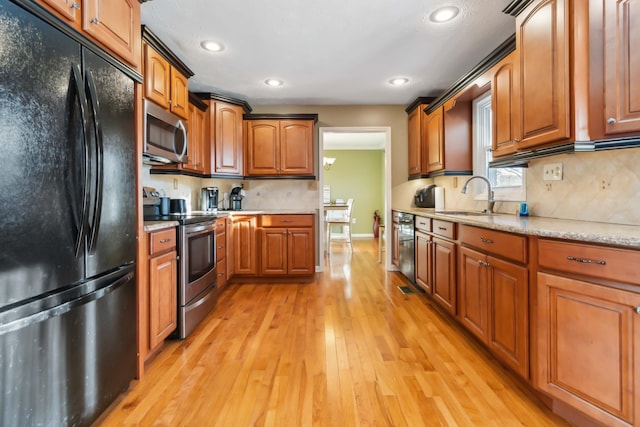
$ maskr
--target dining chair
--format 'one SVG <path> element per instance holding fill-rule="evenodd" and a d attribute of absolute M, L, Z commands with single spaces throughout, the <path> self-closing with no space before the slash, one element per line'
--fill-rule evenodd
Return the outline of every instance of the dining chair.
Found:
<path fill-rule="evenodd" d="M 325 225 L 327 229 L 327 237 L 326 239 L 328 252 L 330 250 L 332 241 L 339 241 L 348 243 L 352 250 L 352 241 L 351 216 L 354 199 L 350 197 L 347 201 L 347 208 L 343 210 L 327 210 L 325 216 Z M 338 239 L 332 238 L 332 234 L 331 231 L 333 226 L 342 226 L 342 238 Z"/>

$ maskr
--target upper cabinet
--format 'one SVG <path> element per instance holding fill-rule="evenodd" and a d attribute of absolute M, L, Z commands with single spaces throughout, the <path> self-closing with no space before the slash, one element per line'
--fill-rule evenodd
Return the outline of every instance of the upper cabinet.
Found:
<path fill-rule="evenodd" d="M 161 106 L 176 115 L 186 120 L 189 120 L 189 102 L 188 79 L 194 73 L 176 57 L 147 27 L 143 27 L 144 53 L 144 66 L 145 98 Z"/>
<path fill-rule="evenodd" d="M 426 152 L 427 148 L 426 145 L 427 141 L 426 130 L 427 117 L 424 110 L 434 98 L 432 97 L 419 97 L 409 106 L 405 110 L 408 114 L 408 172 L 409 178 L 417 178 L 427 173 Z"/>
<path fill-rule="evenodd" d="M 317 115 L 313 114 L 283 116 L 275 115 L 245 115 L 245 136 L 246 144 L 245 171 L 247 176 L 307 176 L 312 177 L 314 173 L 314 124 L 317 120 Z"/>
<path fill-rule="evenodd" d="M 208 93 L 200 93 L 199 95 L 209 107 L 209 129 L 210 149 L 209 155 L 211 167 L 205 174 L 225 176 L 243 176 L 243 113 L 251 113 L 251 108 L 246 102 L 216 94 Z"/>
<path fill-rule="evenodd" d="M 490 72 L 491 84 L 492 120 L 492 150 L 495 157 L 514 153 L 517 149 L 516 143 L 520 140 L 516 136 L 518 132 L 519 115 L 516 109 L 518 105 L 514 85 L 515 87 L 517 77 L 515 72 L 517 59 L 517 52 L 512 52 L 492 68 Z"/>
<path fill-rule="evenodd" d="M 534 2 L 516 17 L 516 49 L 519 53 L 519 64 L 518 79 L 520 120 L 518 148 L 526 148 L 545 145 L 571 138 L 570 49 L 570 19 L 569 0 L 545 0 Z"/>
<path fill-rule="evenodd" d="M 88 36 L 134 68 L 139 70 L 141 53 L 140 6 L 139 0 L 111 0 L 107 2 L 96 0 L 39 0 L 46 8 L 59 16 L 77 30 Z"/>
<path fill-rule="evenodd" d="M 443 170 L 445 166 L 444 161 L 444 146 L 445 142 L 444 137 L 444 130 L 443 107 L 441 107 L 428 114 L 427 113 L 425 130 L 426 140 L 425 149 L 423 153 L 424 161 L 426 164 L 426 172 L 430 173 Z"/>
<path fill-rule="evenodd" d="M 189 114 L 188 117 L 189 125 L 188 140 L 187 163 L 181 165 L 183 169 L 202 174 L 211 168 L 210 167 L 208 155 L 209 151 L 209 127 L 208 106 L 197 97 L 191 93 L 188 109 Z"/>

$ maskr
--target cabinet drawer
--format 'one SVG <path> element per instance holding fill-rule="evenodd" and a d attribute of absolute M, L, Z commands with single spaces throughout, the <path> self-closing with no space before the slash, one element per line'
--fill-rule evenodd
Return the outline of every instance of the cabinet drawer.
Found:
<path fill-rule="evenodd" d="M 486 252 L 494 254 L 523 263 L 527 263 L 527 238 L 519 235 L 492 230 L 461 225 L 460 230 L 460 239 L 463 244 L 481 249 Z"/>
<path fill-rule="evenodd" d="M 217 235 L 226 231 L 226 219 L 217 219 L 215 224 L 216 230 Z"/>
<path fill-rule="evenodd" d="M 431 232 L 432 230 L 431 222 L 431 218 L 422 217 L 420 216 L 416 216 L 415 219 L 415 228 L 418 230 L 425 232 Z"/>
<path fill-rule="evenodd" d="M 150 233 L 150 255 L 154 255 L 160 253 L 165 252 L 172 249 L 176 247 L 176 232 L 175 228 L 168 228 L 170 229 L 161 230 Z"/>
<path fill-rule="evenodd" d="M 613 248 L 609 248 L 577 243 L 547 240 L 538 240 L 538 262 L 541 267 L 608 280 L 640 285 L 640 277 L 638 273 L 638 265 L 640 265 L 640 251 Z"/>
<path fill-rule="evenodd" d="M 455 223 L 433 219 L 432 232 L 437 235 L 450 239 L 455 240 L 456 235 L 455 231 L 456 227 Z"/>
<path fill-rule="evenodd" d="M 277 215 L 261 215 L 261 227 L 312 227 L 314 222 L 314 215 L 295 214 L 291 215 L 283 214 L 279 214 Z"/>
<path fill-rule="evenodd" d="M 218 262 L 226 257 L 226 233 L 222 233 L 224 234 L 217 234 L 216 237 L 216 259 Z"/>

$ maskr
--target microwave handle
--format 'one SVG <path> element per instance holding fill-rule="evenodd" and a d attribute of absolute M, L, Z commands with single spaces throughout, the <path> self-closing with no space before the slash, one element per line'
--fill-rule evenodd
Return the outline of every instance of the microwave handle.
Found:
<path fill-rule="evenodd" d="M 176 144 L 176 139 L 174 136 L 174 151 L 178 156 L 180 160 L 186 155 L 188 146 L 188 137 L 186 128 L 181 120 L 178 120 L 177 124 L 176 125 L 177 130 L 183 135 L 184 141 L 184 142 L 181 154 L 176 152 L 177 148 L 175 142 Z"/>

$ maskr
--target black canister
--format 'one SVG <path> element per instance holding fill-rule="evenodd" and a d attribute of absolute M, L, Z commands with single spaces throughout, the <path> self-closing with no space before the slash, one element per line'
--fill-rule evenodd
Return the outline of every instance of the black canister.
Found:
<path fill-rule="evenodd" d="M 164 216 L 165 215 L 169 215 L 170 211 L 170 198 L 168 197 L 161 197 L 160 199 L 159 210 L 159 214 Z"/>

